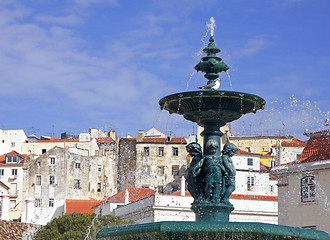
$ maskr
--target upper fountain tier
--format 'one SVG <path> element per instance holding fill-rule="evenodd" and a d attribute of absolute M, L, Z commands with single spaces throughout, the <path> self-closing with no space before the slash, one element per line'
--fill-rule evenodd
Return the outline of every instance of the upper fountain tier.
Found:
<path fill-rule="evenodd" d="M 185 116 L 183 117 L 190 121 L 195 122 L 204 127 L 209 121 L 216 121 L 221 126 L 238 119 L 244 114 L 255 112 L 260 109 L 263 109 L 266 103 L 264 99 L 258 96 L 241 92 L 218 90 L 202 90 L 200 91 L 182 92 L 163 97 L 159 102 L 161 109 L 166 109 L 170 114 L 175 113 Z M 207 84 L 213 83 L 216 78 L 218 78 L 220 72 L 226 71 L 230 68 L 223 62 L 221 58 L 215 55 L 221 51 L 214 45 L 214 38 L 211 36 L 209 43 L 207 48 L 202 50 L 208 55 L 202 58 L 202 61 L 195 66 L 196 71 L 201 71 L 205 73 L 204 77 L 208 79 Z"/>

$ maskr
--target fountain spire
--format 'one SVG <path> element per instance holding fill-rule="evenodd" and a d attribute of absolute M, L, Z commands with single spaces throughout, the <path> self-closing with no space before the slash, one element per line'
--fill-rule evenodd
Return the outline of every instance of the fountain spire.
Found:
<path fill-rule="evenodd" d="M 194 67 L 196 71 L 201 71 L 205 73 L 204 77 L 208 80 L 207 84 L 210 84 L 215 82 L 215 78 L 216 80 L 219 76 L 218 72 L 219 73 L 223 71 L 225 71 L 226 72 L 229 68 L 222 60 L 221 58 L 216 55 L 216 54 L 220 52 L 221 50 L 217 48 L 214 42 L 214 38 L 211 33 L 211 36 L 209 40 L 209 43 L 207 47 L 203 49 L 203 52 L 207 54 L 207 56 L 201 58 L 201 61 Z"/>

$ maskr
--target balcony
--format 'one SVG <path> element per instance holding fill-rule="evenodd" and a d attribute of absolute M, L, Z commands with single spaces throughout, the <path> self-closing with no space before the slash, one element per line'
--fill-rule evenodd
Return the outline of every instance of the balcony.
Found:
<path fill-rule="evenodd" d="M 18 175 L 11 175 L 9 178 L 9 179 L 14 180 L 18 178 Z"/>

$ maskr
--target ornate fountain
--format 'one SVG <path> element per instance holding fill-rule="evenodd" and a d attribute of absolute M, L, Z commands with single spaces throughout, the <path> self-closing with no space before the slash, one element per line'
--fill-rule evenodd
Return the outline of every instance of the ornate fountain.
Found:
<path fill-rule="evenodd" d="M 238 119 L 245 114 L 257 111 L 264 108 L 266 101 L 262 98 L 255 95 L 239 92 L 207 89 L 205 90 L 177 93 L 162 98 L 159 102 L 161 109 L 167 110 L 170 114 L 175 113 L 182 115 L 186 119 L 196 123 L 205 128 L 201 134 L 204 140 L 203 153 L 199 152 L 200 147 L 196 142 L 187 146 L 188 152 L 194 157 L 188 171 L 187 182 L 188 180 L 188 189 L 194 198 L 192 209 L 196 214 L 196 221 L 229 221 L 229 213 L 235 209 L 229 201 L 229 197 L 235 188 L 235 169 L 230 158 L 238 149 L 234 144 L 226 144 L 223 151 L 220 148 L 221 144 L 220 139 L 223 134 L 219 129 L 227 123 Z M 215 45 L 213 36 L 211 36 L 207 47 L 202 50 L 208 55 L 201 58 L 201 60 L 195 67 L 196 71 L 201 71 L 205 73 L 204 77 L 208 80 L 207 85 L 212 85 L 219 77 L 219 73 L 230 69 L 216 54 L 221 51 Z"/>
<path fill-rule="evenodd" d="M 210 239 L 259 239 L 272 240 L 289 239 L 293 240 L 304 239 L 328 239 L 329 235 L 324 232 L 308 229 L 253 222 L 229 222 L 229 213 L 234 210 L 234 206 L 229 202 L 229 196 L 235 189 L 235 177 L 236 171 L 232 162 L 231 158 L 238 149 L 233 143 L 227 143 L 221 150 L 221 138 L 223 134 L 219 129 L 226 124 L 238 119 L 243 115 L 263 109 L 266 103 L 264 99 L 258 96 L 246 93 L 211 89 L 196 91 L 182 92 L 163 97 L 159 102 L 161 109 L 167 110 L 170 114 L 175 113 L 181 115 L 186 119 L 204 127 L 202 134 L 204 141 L 203 151 L 199 143 L 191 143 L 186 146 L 187 150 L 193 157 L 189 167 L 187 177 L 188 189 L 194 199 L 191 209 L 196 213 L 196 222 L 168 221 L 117 227 L 103 229 L 97 234 L 97 238 L 104 239 Z M 230 69 L 216 54 L 221 51 L 215 46 L 213 36 L 211 36 L 208 46 L 203 50 L 207 55 L 195 66 L 195 70 L 205 72 L 204 78 L 208 79 L 207 85 L 215 84 L 220 72 Z"/>

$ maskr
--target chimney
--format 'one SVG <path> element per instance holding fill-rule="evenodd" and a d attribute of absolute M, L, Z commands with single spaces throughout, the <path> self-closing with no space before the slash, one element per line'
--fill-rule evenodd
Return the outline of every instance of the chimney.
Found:
<path fill-rule="evenodd" d="M 124 199 L 124 203 L 126 206 L 129 202 L 129 193 L 127 188 L 125 191 Z"/>
<path fill-rule="evenodd" d="M 144 134 L 143 130 L 139 130 L 136 135 L 136 141 L 138 142 L 142 142 L 143 140 Z"/>
<path fill-rule="evenodd" d="M 115 142 L 116 140 L 116 132 L 113 130 L 112 129 L 109 133 L 109 137 L 111 137 Z"/>
<path fill-rule="evenodd" d="M 181 178 L 181 189 L 180 194 L 181 196 L 185 196 L 185 179 L 183 175 Z"/>

